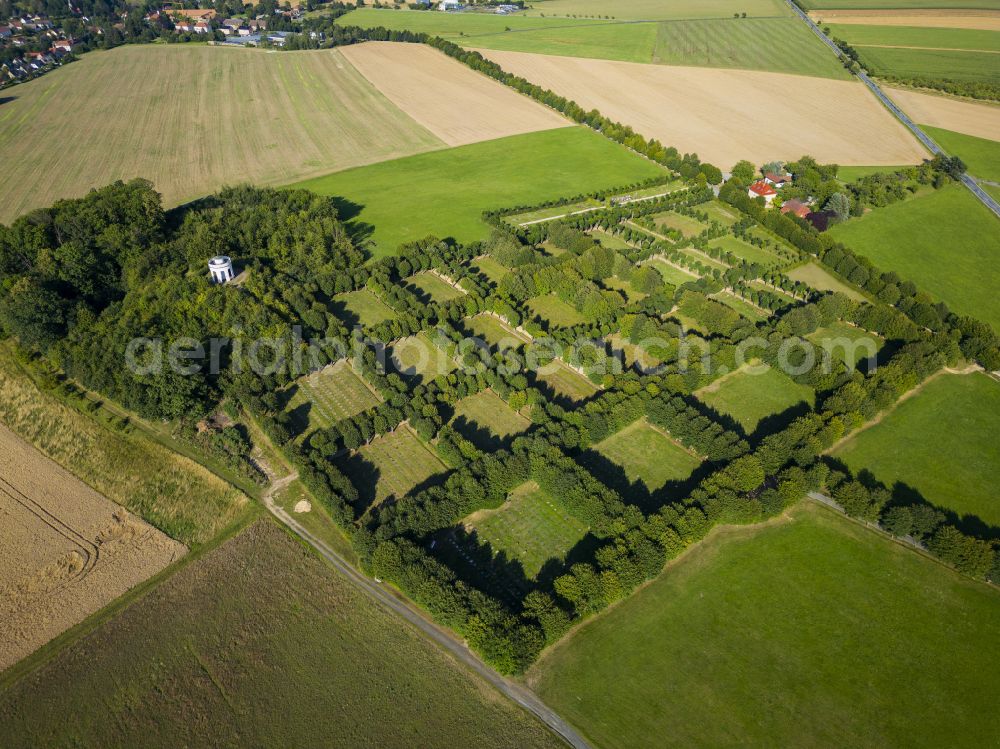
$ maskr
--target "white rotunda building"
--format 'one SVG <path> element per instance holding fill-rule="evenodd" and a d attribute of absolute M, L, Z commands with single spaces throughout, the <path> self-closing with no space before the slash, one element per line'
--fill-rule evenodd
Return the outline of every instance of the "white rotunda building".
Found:
<path fill-rule="evenodd" d="M 232 280 L 234 275 L 231 257 L 221 255 L 212 258 L 208 263 L 213 283 L 220 284 L 224 284 Z"/>

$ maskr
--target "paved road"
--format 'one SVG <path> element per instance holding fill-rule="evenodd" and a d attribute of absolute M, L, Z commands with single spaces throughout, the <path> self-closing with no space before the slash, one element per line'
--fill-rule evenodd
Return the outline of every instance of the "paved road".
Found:
<path fill-rule="evenodd" d="M 868 76 L 863 70 L 856 74 L 884 105 L 934 154 L 945 154 L 944 150 L 939 146 L 902 111 L 892 101 L 882 90 L 879 85 Z M 962 183 L 983 203 L 1000 218 L 1000 204 L 995 199 L 982 189 L 975 179 L 965 173 L 961 179 Z M 790 0 L 785 0 L 792 9 L 828 47 L 840 57 L 842 53 L 835 43 L 825 35 L 809 16 Z"/>
<path fill-rule="evenodd" d="M 500 675 L 482 661 L 462 643 L 427 619 L 404 600 L 392 594 L 391 590 L 377 583 L 361 573 L 323 541 L 315 536 L 284 510 L 276 505 L 273 500 L 274 491 L 269 490 L 262 498 L 265 506 L 274 516 L 307 542 L 353 584 L 388 609 L 408 621 L 427 637 L 438 644 L 516 703 L 532 713 L 575 749 L 591 749 L 586 740 L 554 711 L 549 708 L 532 692 L 523 686 Z M 277 483 L 287 483 L 295 479 L 294 475 Z"/>

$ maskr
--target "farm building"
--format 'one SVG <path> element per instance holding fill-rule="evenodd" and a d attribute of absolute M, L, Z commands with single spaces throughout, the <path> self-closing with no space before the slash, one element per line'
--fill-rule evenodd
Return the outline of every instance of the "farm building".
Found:
<path fill-rule="evenodd" d="M 461 0 L 442 0 L 438 8 L 441 11 L 458 11 L 463 10 L 464 6 Z"/>
<path fill-rule="evenodd" d="M 805 203 L 797 199 L 791 199 L 782 204 L 780 211 L 783 214 L 791 213 L 801 218 L 806 218 L 811 211 L 810 207 Z"/>
<path fill-rule="evenodd" d="M 785 185 L 791 183 L 791 175 L 783 174 L 779 174 L 772 172 L 767 172 L 764 176 L 764 182 L 774 187 L 779 189 Z"/>
<path fill-rule="evenodd" d="M 776 189 L 764 181 L 760 180 L 752 184 L 748 189 L 748 196 L 751 198 L 762 197 L 769 206 L 777 194 Z"/>

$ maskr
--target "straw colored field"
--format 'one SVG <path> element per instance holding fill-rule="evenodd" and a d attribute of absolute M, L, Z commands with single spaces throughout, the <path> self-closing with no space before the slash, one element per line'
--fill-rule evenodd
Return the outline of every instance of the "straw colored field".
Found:
<path fill-rule="evenodd" d="M 981 179 L 1000 181 L 1000 141 L 980 138 L 922 124 L 922 129 L 936 142 L 949 153 L 960 157 L 966 165 L 969 173 Z M 1000 139 L 1000 130 L 995 136 Z"/>
<path fill-rule="evenodd" d="M 343 293 L 334 297 L 333 302 L 338 316 L 350 325 L 358 325 L 369 326 L 395 318 L 395 312 L 378 298 L 375 294 L 367 289 L 361 289 L 356 291 Z"/>
<path fill-rule="evenodd" d="M 301 378 L 292 386 L 293 394 L 286 408 L 291 413 L 301 432 L 309 432 L 318 428 L 326 428 L 340 420 L 360 413 L 378 404 L 380 400 L 375 394 L 361 379 L 346 360 L 342 360 L 319 371 Z"/>
<path fill-rule="evenodd" d="M 881 481 L 890 486 L 900 482 L 919 492 L 931 503 L 963 515 L 970 514 L 991 525 L 1000 527 L 1000 501 L 995 490 L 1000 476 L 1000 440 L 996 439 L 1000 425 L 1000 383 L 981 373 L 968 375 L 943 375 L 927 383 L 918 394 L 902 402 L 876 425 L 857 434 L 833 453 L 855 471 L 869 469 Z"/>
<path fill-rule="evenodd" d="M 622 468 L 629 482 L 642 481 L 649 490 L 659 489 L 670 481 L 681 481 L 688 478 L 701 462 L 657 429 L 651 426 L 643 420 L 639 420 L 592 447 L 595 450 Z"/>
<path fill-rule="evenodd" d="M 207 542 L 236 520 L 248 507 L 248 497 L 196 463 L 165 448 L 137 432 L 127 436 L 111 431 L 39 390 L 13 361 L 12 347 L 8 343 L 0 346 L 0 421 L 40 451 L 104 496 L 125 507 L 168 535 L 190 547 Z"/>
<path fill-rule="evenodd" d="M 50 205 L 57 198 L 80 197 L 93 187 L 116 180 L 142 176 L 152 180 L 168 205 L 178 204 L 239 181 L 272 184 L 443 147 L 444 143 L 392 104 L 334 50 L 272 54 L 258 50 L 186 45 L 127 45 L 110 51 L 87 54 L 77 62 L 16 88 L 0 109 L 0 163 L 4 163 L 5 193 L 0 209 L 0 221 L 8 221 L 32 208 Z M 66 133 L 84 133 L 67 144 Z"/>
<path fill-rule="evenodd" d="M 571 515 L 532 481 L 513 490 L 505 503 L 498 509 L 480 511 L 471 515 L 464 521 L 467 528 L 474 529 L 481 540 L 489 543 L 495 553 L 503 553 L 521 563 L 526 577 L 534 578 L 549 560 L 561 560 L 587 532 L 587 527 Z"/>
<path fill-rule="evenodd" d="M 752 435 L 768 417 L 779 416 L 788 410 L 803 404 L 812 406 L 815 398 L 813 390 L 807 386 L 796 383 L 783 373 L 765 365 L 758 365 L 753 368 L 745 368 L 725 376 L 708 386 L 696 392 L 697 398 L 721 413 L 728 415 L 737 421 L 747 435 Z"/>
<path fill-rule="evenodd" d="M 482 313 L 465 320 L 464 325 L 472 335 L 481 339 L 490 345 L 503 349 L 518 348 L 529 339 L 526 336 L 512 329 L 495 316 L 486 313 Z"/>
<path fill-rule="evenodd" d="M 585 377 L 565 364 L 558 358 L 538 370 L 538 380 L 552 389 L 556 395 L 574 401 L 584 400 L 597 392 L 597 388 Z"/>
<path fill-rule="evenodd" d="M 925 3 L 903 0 L 895 11 L 887 8 L 863 10 L 871 3 L 849 2 L 842 0 L 813 0 L 807 4 L 813 8 L 821 8 L 825 5 L 841 9 L 812 10 L 809 15 L 818 23 L 876 25 L 937 28 L 973 29 L 1000 31 L 1000 15 L 993 0 L 962 0 L 963 8 L 943 10 L 947 4 L 941 0 L 929 0 Z M 883 6 L 896 6 L 893 2 L 879 2 Z"/>
<path fill-rule="evenodd" d="M 432 302 L 446 302 L 460 297 L 464 295 L 463 291 L 448 283 L 434 273 L 422 272 L 407 278 L 406 282 L 417 290 L 418 294 L 425 296 Z"/>
<path fill-rule="evenodd" d="M 0 694 L 0 745 L 7 747 L 240 747 L 249 745 L 275 747 L 540 747 L 554 749 L 563 745 L 538 721 L 512 703 L 409 624 L 368 597 L 273 522 L 261 521 L 168 579 L 137 602 Z"/>
<path fill-rule="evenodd" d="M 887 87 L 886 91 L 898 106 L 902 109 L 916 122 L 968 135 L 995 140 L 1000 136 L 1000 106 L 959 100 L 948 97 L 896 88 Z"/>
<path fill-rule="evenodd" d="M 920 162 L 926 155 L 913 138 L 867 91 L 862 83 L 815 78 L 805 82 L 801 77 L 776 73 L 649 65 L 485 50 L 484 54 L 507 70 L 577 101 L 584 109 L 595 108 L 607 116 L 628 124 L 647 137 L 654 137 L 685 152 L 694 152 L 725 169 L 743 158 L 762 163 L 776 158 L 795 159 L 807 153 L 821 161 L 843 164 L 895 164 Z M 844 111 L 851 111 L 851 119 L 843 118 Z"/>
<path fill-rule="evenodd" d="M 452 424 L 461 435 L 483 450 L 491 451 L 500 447 L 512 437 L 526 430 L 530 424 L 529 420 L 513 410 L 492 391 L 486 390 L 463 399 L 456 404 Z"/>
<path fill-rule="evenodd" d="M 361 206 L 358 220 L 374 226 L 375 254 L 388 255 L 402 242 L 420 240 L 431 234 L 469 242 L 488 237 L 489 226 L 480 219 L 484 210 L 519 204 L 534 204 L 569 194 L 595 191 L 663 175 L 665 170 L 587 128 L 569 127 L 518 135 L 343 171 L 296 185 L 321 194 L 341 196 Z"/>
<path fill-rule="evenodd" d="M 888 206 L 834 227 L 830 234 L 851 248 L 867 256 L 879 266 L 892 269 L 945 302 L 956 312 L 977 317 L 1000 329 L 1000 298 L 996 293 L 996 269 L 1000 251 L 1000 234 L 997 230 L 997 218 L 970 193 L 960 185 L 950 185 L 940 190 Z"/>
<path fill-rule="evenodd" d="M 5 635 L 0 640 L 0 671 L 17 662 L 66 629 L 74 625 L 183 555 L 187 549 L 104 497 L 26 443 L 0 423 L 0 561 L 0 617 Z"/>
<path fill-rule="evenodd" d="M 359 450 L 336 461 L 358 490 L 362 509 L 382 502 L 390 497 L 401 499 L 413 489 L 445 469 L 444 465 L 429 447 L 424 444 L 408 426 L 403 425 L 393 432 L 376 438 Z"/>
<path fill-rule="evenodd" d="M 540 317 L 554 327 L 570 327 L 584 322 L 585 318 L 573 307 L 554 294 L 548 294 L 544 296 L 535 297 L 528 300 L 525 305 L 532 315 Z"/>
<path fill-rule="evenodd" d="M 994 697 L 1000 687 L 1000 649 L 995 647 L 995 623 L 1000 614 L 1000 594 L 995 588 L 963 578 L 949 569 L 813 503 L 801 503 L 782 520 L 764 526 L 718 529 L 631 597 L 585 623 L 544 655 L 528 674 L 528 682 L 552 708 L 583 731 L 594 745 L 614 749 L 648 747 L 652 736 L 660 747 L 719 746 L 806 746 L 985 745 L 995 736 Z"/>
<path fill-rule="evenodd" d="M 851 368 L 855 367 L 859 362 L 875 357 L 884 342 L 881 337 L 842 322 L 837 322 L 829 326 L 820 328 L 807 336 L 809 340 L 821 348 L 830 357 L 830 361 L 841 361 Z"/>
<path fill-rule="evenodd" d="M 863 301 L 864 297 L 861 293 L 847 284 L 839 280 L 817 263 L 810 262 L 790 270 L 785 275 L 794 280 L 806 284 L 815 290 L 838 292 L 858 301 Z"/>
<path fill-rule="evenodd" d="M 426 45 L 385 42 L 369 42 L 343 48 L 342 54 L 364 77 L 405 113 L 450 146 L 454 146 L 539 130 L 568 126 L 570 122 L 553 111 L 499 83 L 477 73 L 461 63 Z"/>
<path fill-rule="evenodd" d="M 659 64 L 728 68 L 770 71 L 845 80 L 851 76 L 808 27 L 796 18 L 728 18 L 722 19 L 669 21 L 659 24 L 652 61 Z M 766 53 L 762 54 L 761 39 L 781 39 L 780 44 L 769 45 Z M 802 81 L 797 85 L 807 85 Z"/>
<path fill-rule="evenodd" d="M 424 331 L 416 335 L 401 339 L 391 347 L 391 360 L 397 371 L 401 374 L 429 379 L 446 374 L 456 367 L 447 353 L 434 343 Z"/>

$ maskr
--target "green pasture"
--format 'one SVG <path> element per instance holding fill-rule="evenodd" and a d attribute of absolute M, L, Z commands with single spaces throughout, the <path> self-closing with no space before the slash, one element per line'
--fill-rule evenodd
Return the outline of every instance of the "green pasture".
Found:
<path fill-rule="evenodd" d="M 605 0 L 533 0 L 530 4 L 531 8 L 526 13 L 530 16 L 557 16 L 610 17 L 621 20 L 659 20 L 701 18 L 731 18 L 733 14 L 745 12 L 750 16 L 788 16 L 790 11 L 781 0 L 669 0 L 627 0 L 609 3 Z"/>
<path fill-rule="evenodd" d="M 873 211 L 863 216 L 835 226 L 829 231 L 832 236 L 870 259 L 884 270 L 892 270 L 948 304 L 956 312 L 981 318 L 1000 330 L 1000 296 L 996 294 L 997 265 L 1000 260 L 1000 225 L 997 218 L 966 189 L 957 184 Z"/>
<path fill-rule="evenodd" d="M 702 462 L 660 431 L 641 419 L 594 445 L 593 449 L 623 469 L 630 483 L 641 481 L 651 492 L 659 489 L 671 481 L 684 481 Z"/>
<path fill-rule="evenodd" d="M 992 52 L 957 51 L 947 50 L 903 48 L 857 47 L 863 65 L 874 75 L 892 75 L 902 77 L 923 77 L 947 80 L 981 82 L 1000 82 L 1000 61 L 997 54 Z"/>
<path fill-rule="evenodd" d="M 978 178 L 1000 182 L 1000 141 L 981 138 L 925 125 L 919 125 L 929 136 L 950 154 L 960 157 L 967 167 L 969 173 Z M 1000 140 L 1000 131 L 996 135 Z"/>
<path fill-rule="evenodd" d="M 931 381 L 916 395 L 903 401 L 878 424 L 857 434 L 833 453 L 854 471 L 867 469 L 888 486 L 901 482 L 916 490 L 932 503 L 962 515 L 970 514 L 1000 528 L 1000 496 L 996 491 L 1000 475 L 1000 383 L 982 373 L 968 375 L 943 375 Z"/>
<path fill-rule="evenodd" d="M 447 149 L 340 172 L 294 185 L 325 195 L 338 196 L 361 206 L 353 225 L 365 224 L 374 226 L 375 255 L 390 255 L 399 244 L 433 235 L 469 242 L 487 237 L 490 228 L 481 219 L 482 211 L 517 204 L 531 204 L 578 192 L 596 191 L 665 174 L 663 169 L 583 126 L 542 131 Z"/>
<path fill-rule="evenodd" d="M 985 50 L 1000 51 L 1000 32 L 974 29 L 955 29 L 943 28 L 829 23 L 823 26 L 830 26 L 830 35 L 846 41 L 853 46 L 880 45 L 921 48 L 943 48 L 986 51 Z"/>
<path fill-rule="evenodd" d="M 336 295 L 333 299 L 334 305 L 340 317 L 351 324 L 359 324 L 366 327 L 395 318 L 395 312 L 377 297 L 374 293 L 367 289 L 359 289 L 359 290 Z"/>
<path fill-rule="evenodd" d="M 696 392 L 697 398 L 721 413 L 729 415 L 739 423 L 747 435 L 753 434 L 761 422 L 768 417 L 778 415 L 803 402 L 812 407 L 815 397 L 813 390 L 807 386 L 796 383 L 783 373 L 765 365 L 757 365 L 727 375 L 708 386 Z"/>
<path fill-rule="evenodd" d="M 495 553 L 505 553 L 509 558 L 520 561 L 526 577 L 534 578 L 548 560 L 561 560 L 586 533 L 587 527 L 571 515 L 554 499 L 531 481 L 513 490 L 504 505 L 497 509 L 477 512 L 465 521 L 474 529 L 481 540 L 489 543 Z"/>
<path fill-rule="evenodd" d="M 652 583 L 577 629 L 553 648 L 528 672 L 528 682 L 548 704 L 581 730 L 593 745 L 609 749 L 643 749 L 654 743 L 659 747 L 724 746 L 798 747 L 985 746 L 996 736 L 995 696 L 1000 688 L 1000 648 L 996 647 L 996 622 L 1000 617 L 1000 591 L 968 579 L 825 508 L 804 502 L 785 518 L 765 526 L 720 529 L 671 565 Z"/>

